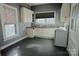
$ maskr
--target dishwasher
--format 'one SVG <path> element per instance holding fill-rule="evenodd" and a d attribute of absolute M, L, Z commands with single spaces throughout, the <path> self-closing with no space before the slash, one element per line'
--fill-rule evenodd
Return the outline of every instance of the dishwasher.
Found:
<path fill-rule="evenodd" d="M 55 30 L 55 38 L 54 45 L 56 46 L 63 47 L 67 47 L 67 30 L 65 29 L 59 29 L 61 28 Z"/>

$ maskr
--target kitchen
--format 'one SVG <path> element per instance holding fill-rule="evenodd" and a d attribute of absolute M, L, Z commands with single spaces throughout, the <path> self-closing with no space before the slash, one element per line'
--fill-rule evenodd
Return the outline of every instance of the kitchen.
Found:
<path fill-rule="evenodd" d="M 0 48 L 2 55 L 6 55 L 10 56 L 17 55 L 19 56 L 19 53 L 15 51 L 20 51 L 20 53 L 24 53 L 20 55 L 33 55 L 31 56 L 39 55 L 48 56 L 53 55 L 51 56 L 56 55 L 66 55 L 64 56 L 73 55 L 78 55 L 78 53 L 77 53 L 79 49 L 77 45 L 77 43 L 75 43 L 78 37 L 78 32 L 77 32 L 79 27 L 78 26 L 79 23 L 76 21 L 78 21 L 78 19 L 76 20 L 75 16 L 76 17 L 78 18 L 78 9 L 79 5 L 78 4 L 62 3 L 42 3 L 44 4 L 40 3 L 18 3 L 20 4 L 16 3 L 14 4 L 10 3 L 11 4 L 7 3 L 8 4 L 0 4 L 0 12 L 1 10 L 0 15 L 1 15 L 0 26 L 1 24 L 0 33 L 1 34 L 0 37 L 1 37 L 0 40 Z M 73 9 L 75 13 L 75 15 L 73 18 L 73 11 L 72 13 Z M 77 46 L 72 46 L 72 44 L 76 45 Z M 56 54 L 53 52 L 54 50 L 56 53 Z M 19 49 L 24 49 L 24 51 L 22 50 Z M 36 49 L 36 51 L 34 50 L 32 49 Z M 74 25 L 71 24 L 74 23 Z M 76 35 L 76 37 L 73 36 Z M 77 10 L 74 10 L 75 9 Z M 75 20 L 72 20 L 73 19 Z M 76 23 L 77 22 L 77 25 Z M 10 52 L 7 52 L 8 51 Z"/>

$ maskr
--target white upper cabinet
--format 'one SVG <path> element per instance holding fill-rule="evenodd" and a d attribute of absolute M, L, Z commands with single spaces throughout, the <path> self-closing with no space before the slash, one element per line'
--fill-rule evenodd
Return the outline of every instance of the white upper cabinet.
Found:
<path fill-rule="evenodd" d="M 32 17 L 33 11 L 24 7 L 21 7 L 21 21 L 25 23 L 31 23 L 32 21 Z"/>
<path fill-rule="evenodd" d="M 61 17 L 61 22 L 68 22 L 70 15 L 70 4 L 68 3 L 63 3 L 61 8 L 61 12 L 60 19 Z"/>

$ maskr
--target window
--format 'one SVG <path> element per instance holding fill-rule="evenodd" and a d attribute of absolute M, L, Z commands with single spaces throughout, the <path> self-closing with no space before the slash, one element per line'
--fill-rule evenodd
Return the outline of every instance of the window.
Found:
<path fill-rule="evenodd" d="M 40 27 L 38 26 L 50 27 L 51 25 L 51 27 L 55 25 L 55 12 L 47 12 L 43 13 L 38 13 L 36 14 L 36 18 L 35 22 L 36 26 L 37 26 Z"/>
<path fill-rule="evenodd" d="M 51 26 L 55 25 L 55 19 L 53 18 L 43 18 L 39 19 L 36 19 L 36 25 L 43 26 Z"/>
<path fill-rule="evenodd" d="M 2 27 L 3 31 L 4 41 L 14 38 L 17 36 L 18 36 L 19 32 L 18 31 L 18 23 L 17 12 L 17 8 L 15 7 L 4 4 L 3 5 L 2 3 L 0 8 L 2 12 L 1 13 Z"/>
<path fill-rule="evenodd" d="M 9 25 L 5 25 L 5 33 L 6 37 L 10 37 L 16 35 L 16 30 L 15 32 L 16 29 L 15 24 L 7 24 Z"/>

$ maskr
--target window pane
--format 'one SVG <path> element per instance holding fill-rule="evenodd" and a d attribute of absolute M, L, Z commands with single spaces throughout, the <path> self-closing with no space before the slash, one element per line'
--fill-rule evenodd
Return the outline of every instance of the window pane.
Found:
<path fill-rule="evenodd" d="M 45 19 L 37 19 L 36 22 L 38 24 L 40 24 L 45 23 Z"/>
<path fill-rule="evenodd" d="M 44 26 L 53 26 L 55 23 L 55 18 L 44 18 L 40 19 L 36 19 L 36 25 L 38 25 L 41 26 L 39 25 Z"/>
<path fill-rule="evenodd" d="M 15 24 L 7 24 L 6 26 L 5 24 L 5 29 L 6 37 L 8 37 L 12 36 L 16 34 L 15 31 Z"/>
<path fill-rule="evenodd" d="M 4 10 L 3 9 L 4 13 L 3 11 L 4 17 L 4 23 L 6 24 L 10 24 L 14 23 L 15 25 L 16 21 L 16 13 L 15 9 L 9 7 L 3 6 Z"/>

